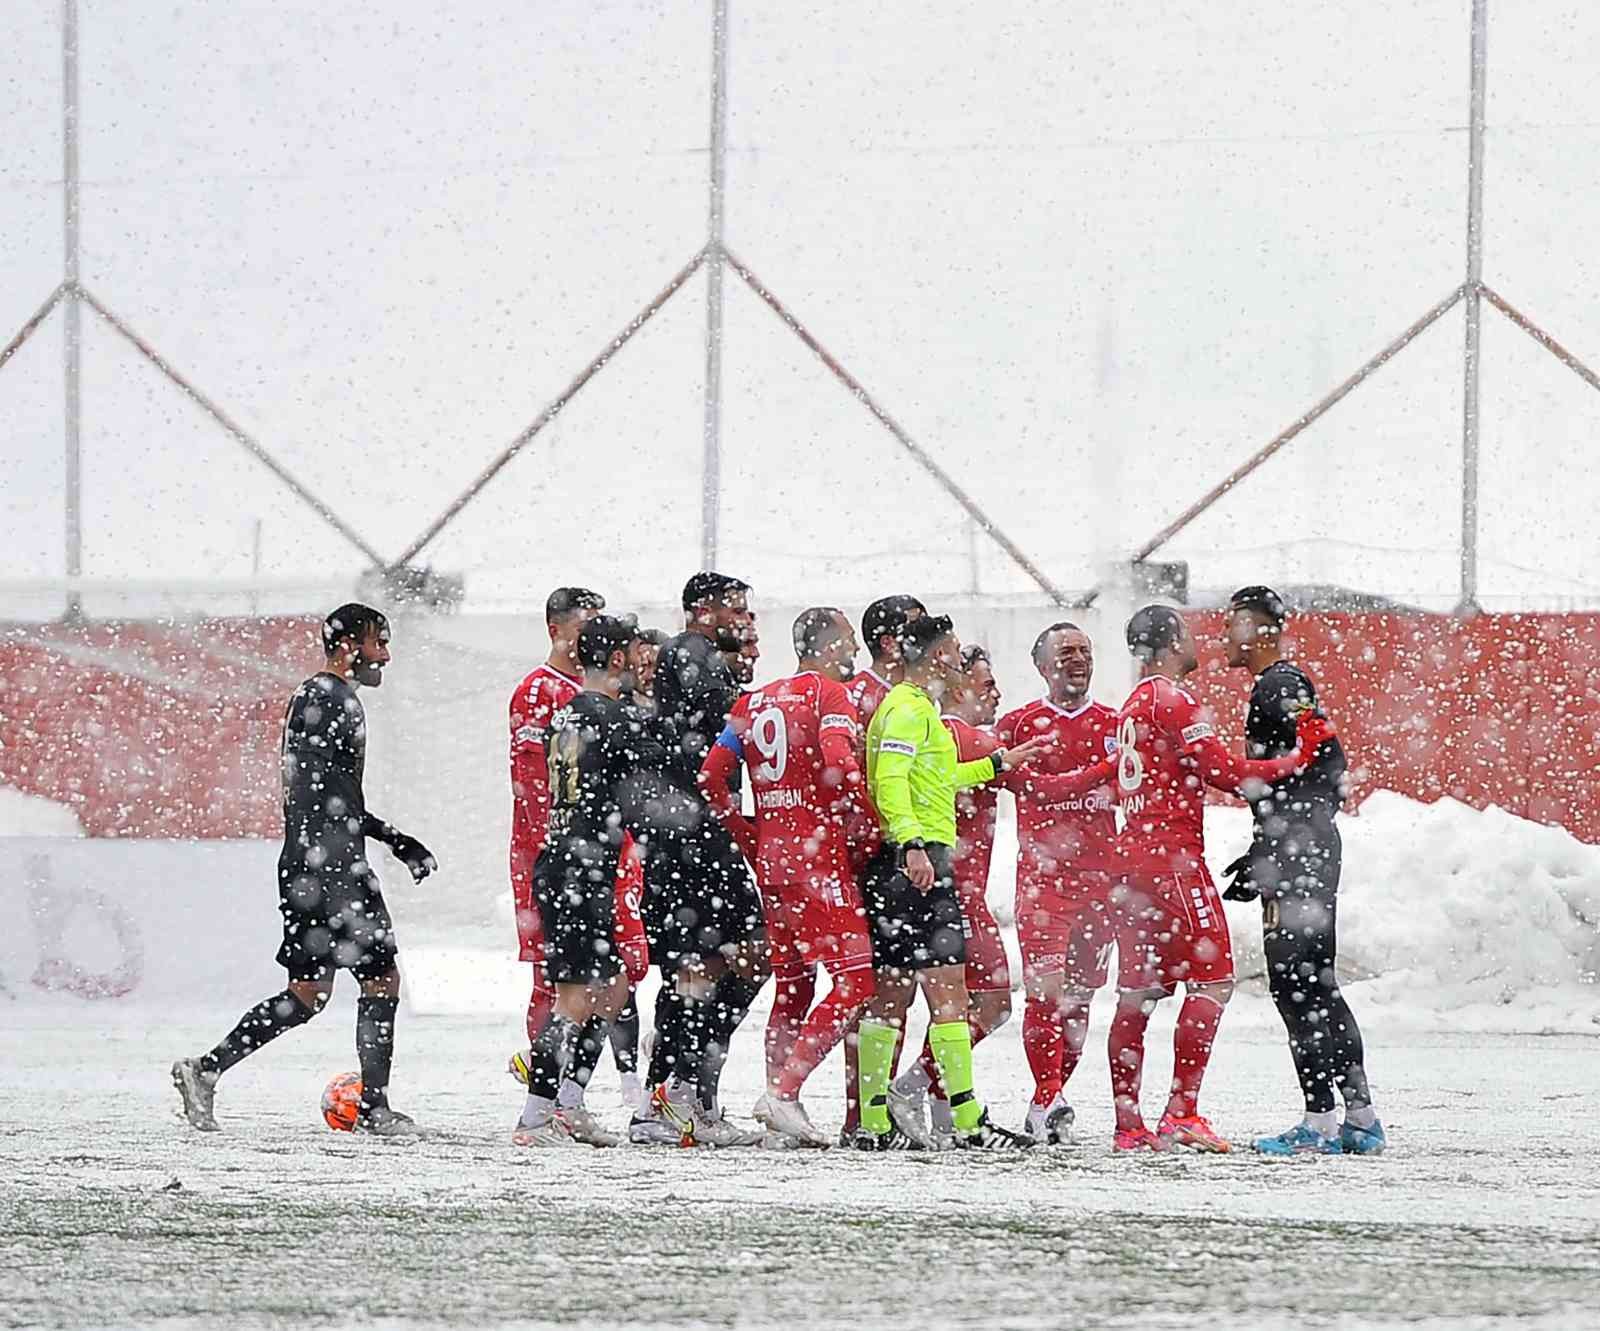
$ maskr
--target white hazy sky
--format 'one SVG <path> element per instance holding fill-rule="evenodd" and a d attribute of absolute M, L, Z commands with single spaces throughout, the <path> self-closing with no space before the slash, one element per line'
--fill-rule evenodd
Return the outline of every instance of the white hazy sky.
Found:
<path fill-rule="evenodd" d="M 732 2 L 728 242 L 1055 577 L 1073 587 L 1148 535 L 1460 281 L 1464 259 L 1468 0 L 1197 4 L 1118 0 L 785 5 Z M 83 278 L 387 554 L 395 554 L 697 248 L 705 231 L 710 4 L 276 1 L 228 5 L 82 0 Z M 636 598 L 666 598 L 698 558 L 705 286 L 697 279 L 429 552 L 483 597 L 513 600 L 559 576 L 586 576 Z M 964 590 L 974 563 L 957 511 L 747 290 L 729 281 L 722 561 L 780 597 L 815 588 L 845 599 L 886 583 Z M 1457 571 L 1462 317 L 1458 310 L 1172 546 L 1200 582 L 1334 580 L 1405 596 L 1450 596 Z M 316 577 L 361 561 L 104 327 L 85 314 L 85 571 L 94 578 L 248 577 L 257 518 L 266 577 Z M 1492 5 L 1485 276 L 1592 364 L 1600 364 L 1598 286 L 1600 6 L 1564 0 Z M 1485 317 L 1482 587 L 1492 597 L 1600 594 L 1591 515 L 1600 479 L 1600 397 L 1495 315 Z M 0 339 L 9 336 L 61 275 L 59 0 L 8 0 L 0 91 Z M 61 574 L 60 316 L 0 373 L 0 582 Z M 976 555 L 980 587 L 1014 593 L 1027 583 L 987 544 Z"/>

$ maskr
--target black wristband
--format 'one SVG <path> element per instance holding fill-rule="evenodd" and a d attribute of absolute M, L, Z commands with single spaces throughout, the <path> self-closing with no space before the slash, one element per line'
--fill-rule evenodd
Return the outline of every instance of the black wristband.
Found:
<path fill-rule="evenodd" d="M 1004 761 L 1005 749 L 999 749 L 989 754 L 993 770 L 991 780 L 996 779 L 1006 771 Z"/>

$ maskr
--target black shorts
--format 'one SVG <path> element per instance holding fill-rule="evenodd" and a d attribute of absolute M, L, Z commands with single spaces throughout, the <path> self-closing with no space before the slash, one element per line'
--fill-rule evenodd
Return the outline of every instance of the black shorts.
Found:
<path fill-rule="evenodd" d="M 950 848 L 932 843 L 926 848 L 935 870 L 935 882 L 926 893 L 917 889 L 897 866 L 895 852 L 888 848 L 880 850 L 864 869 L 862 884 L 863 898 L 871 929 L 874 964 L 879 971 L 913 972 L 940 966 L 965 966 L 967 955 L 965 921 L 954 879 Z"/>
<path fill-rule="evenodd" d="M 684 821 L 678 827 L 658 827 L 650 837 L 645 860 L 645 889 L 641 910 L 653 962 L 667 975 L 684 963 L 766 936 L 760 898 L 746 861 L 727 832 L 702 804 L 693 812 L 686 803 Z"/>
<path fill-rule="evenodd" d="M 397 949 L 393 924 L 374 874 L 352 884 L 347 875 L 334 881 L 300 867 L 280 867 L 280 913 L 283 923 L 283 938 L 276 961 L 288 971 L 290 982 L 327 982 L 341 969 L 350 971 L 360 982 L 384 977 L 397 967 Z"/>
<path fill-rule="evenodd" d="M 535 869 L 533 888 L 544 933 L 546 975 L 552 984 L 604 984 L 624 969 L 615 942 L 617 857 L 614 853 L 589 863 L 567 862 L 542 855 Z"/>

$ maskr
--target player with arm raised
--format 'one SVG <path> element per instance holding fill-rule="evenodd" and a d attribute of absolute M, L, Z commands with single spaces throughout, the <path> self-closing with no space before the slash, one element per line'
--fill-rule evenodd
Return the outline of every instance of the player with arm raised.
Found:
<path fill-rule="evenodd" d="M 284 839 L 277 872 L 284 937 L 276 958 L 289 974 L 286 989 L 254 1006 L 216 1047 L 201 1057 L 177 1061 L 171 1070 L 188 1122 L 197 1129 L 216 1132 L 213 1095 L 220 1075 L 283 1033 L 307 1022 L 327 1005 L 337 970 L 348 969 L 360 983 L 355 1038 L 363 1088 L 355 1129 L 383 1136 L 413 1136 L 418 1132 L 411 1118 L 390 1108 L 387 1097 L 400 988 L 394 927 L 366 851 L 368 837 L 386 843 L 418 883 L 438 866 L 426 847 L 369 812 L 364 795 L 366 720 L 357 689 L 379 686 L 390 657 L 388 621 L 378 610 L 351 603 L 332 612 L 321 627 L 326 666 L 297 689 L 286 712 L 282 744 Z"/>
<path fill-rule="evenodd" d="M 1248 795 L 1307 766 L 1320 743 L 1333 736 L 1331 726 L 1308 713 L 1300 722 L 1297 747 L 1282 757 L 1258 760 L 1239 759 L 1223 745 L 1196 699 L 1178 683 L 1198 665 L 1193 635 L 1176 610 L 1155 604 L 1137 611 L 1127 624 L 1126 638 L 1142 676 L 1119 713 L 1117 735 L 1117 789 L 1125 826 L 1118 846 L 1123 876 L 1113 898 L 1119 914 L 1119 995 L 1108 1046 L 1116 1119 L 1116 1150 L 1166 1149 L 1173 1144 L 1224 1153 L 1231 1147 L 1198 1112 L 1198 1097 L 1222 1013 L 1232 994 L 1234 973 L 1227 921 L 1204 859 L 1203 809 L 1207 787 Z M 1156 1003 L 1172 995 L 1181 982 L 1187 991 L 1175 1031 L 1174 1074 L 1166 1107 L 1154 1134 L 1146 1127 L 1139 1106 L 1145 1030 Z"/>
<path fill-rule="evenodd" d="M 1052 794 L 1048 778 L 1105 762 L 1115 751 L 1117 711 L 1090 698 L 1095 658 L 1090 638 L 1076 625 L 1063 620 L 1044 629 L 1033 644 L 1032 660 L 1044 683 L 1046 696 L 1002 716 L 996 731 L 1002 745 L 1047 735 L 1054 743 L 1025 771 L 1008 775 L 1005 784 L 1017 800 L 1018 846 L 1015 886 L 1015 917 L 1025 985 L 1023 1044 L 1035 1085 L 1024 1129 L 1033 1137 L 1052 1143 L 1066 1141 L 1075 1114 L 1064 1092 L 1085 1047 L 1092 994 L 1106 983 L 1110 955 L 1115 942 L 1115 918 L 1109 903 L 1117 834 L 1110 768 L 1102 785 L 1063 797 Z"/>
<path fill-rule="evenodd" d="M 581 1088 L 604 1046 L 610 1022 L 627 1000 L 628 980 L 617 944 L 617 889 L 628 844 L 628 790 L 641 768 L 659 768 L 667 759 L 636 712 L 619 702 L 634 626 L 616 617 L 596 616 L 578 634 L 577 651 L 584 687 L 550 719 L 544 740 L 549 778 L 549 832 L 534 869 L 534 890 L 544 932 L 547 975 L 555 990 L 555 1006 L 533 1042 L 528 1061 L 526 1104 L 512 1139 L 515 1146 L 548 1146 L 579 1142 L 595 1146 L 614 1146 L 620 1138 L 602 1129 L 580 1105 L 559 1103 L 560 1089 L 572 1069 Z"/>
<path fill-rule="evenodd" d="M 1385 1148 L 1385 1133 L 1372 1105 L 1360 1030 L 1338 983 L 1336 917 L 1342 846 L 1335 820 L 1344 796 L 1346 762 L 1342 747 L 1335 739 L 1321 747 L 1309 769 L 1273 783 L 1251 801 L 1254 827 L 1251 849 L 1228 868 L 1235 880 L 1225 896 L 1262 899 L 1264 951 L 1272 997 L 1286 1028 L 1305 1107 L 1303 1120 L 1281 1134 L 1257 1140 L 1255 1148 L 1265 1154 L 1333 1153 L 1377 1154 Z M 1268 587 L 1242 587 L 1231 597 L 1225 639 L 1229 666 L 1248 669 L 1255 678 L 1246 721 L 1247 750 L 1252 758 L 1272 758 L 1294 747 L 1298 716 L 1319 706 L 1310 675 L 1284 657 L 1282 633 L 1287 615 L 1282 599 Z M 1344 1100 L 1345 1124 L 1339 1125 L 1334 1091 Z"/>
<path fill-rule="evenodd" d="M 956 798 L 957 829 L 953 866 L 966 934 L 965 982 L 970 1004 L 967 1018 L 974 1047 L 1011 1018 L 1011 976 L 1002 936 L 986 899 L 996 825 L 999 781 L 958 791 Z M 987 650 L 971 644 L 961 652 L 961 674 L 945 691 L 941 704 L 943 723 L 956 741 L 958 762 L 981 759 L 1004 747 L 992 731 L 1001 697 Z M 942 1093 L 931 1043 L 925 1040 L 919 1061 L 895 1079 L 888 1098 L 891 1117 L 904 1133 L 931 1146 L 953 1141 L 954 1126 L 947 1096 Z M 931 1135 L 923 1118 L 923 1102 L 931 1093 Z"/>
<path fill-rule="evenodd" d="M 803 611 L 792 627 L 799 672 L 741 697 L 702 769 L 702 782 L 710 803 L 755 864 L 766 920 L 776 990 L 766 1038 L 767 1090 L 753 1114 L 774 1131 L 808 1146 L 826 1146 L 829 1139 L 813 1125 L 799 1099 L 804 1082 L 857 1018 L 874 991 L 871 945 L 845 842 L 845 815 L 859 801 L 862 777 L 856 754 L 856 720 L 844 688 L 857 647 L 849 621 L 835 608 L 818 607 Z M 754 796 L 755 824 L 752 830 L 739 813 L 730 779 L 741 759 L 748 770 Z M 833 988 L 824 1000 L 812 1008 L 818 964 L 827 971 Z"/>
<path fill-rule="evenodd" d="M 892 687 L 902 679 L 904 670 L 898 636 L 910 621 L 927 613 L 923 602 L 910 594 L 894 594 L 876 599 L 864 611 L 861 623 L 861 640 L 871 659 L 867 669 L 853 672 L 846 689 L 858 719 L 858 758 L 865 771 L 865 736 L 874 714 Z M 850 860 L 858 885 L 881 844 L 881 831 L 869 801 L 863 800 L 860 807 L 850 815 L 847 830 Z M 845 1117 L 840 1136 L 840 1145 L 850 1146 L 859 1127 L 859 1030 L 853 1026 L 844 1039 Z M 894 1060 L 898 1067 L 899 1045 Z"/>
<path fill-rule="evenodd" d="M 865 894 L 879 988 L 860 1029 L 862 1129 L 855 1140 L 861 1149 L 903 1149 L 916 1143 L 890 1121 L 887 1105 L 894 1051 L 909 1003 L 920 985 L 931 1011 L 930 1040 L 942 1085 L 949 1094 L 958 1146 L 986 1150 L 1026 1149 L 1034 1143 L 991 1123 L 974 1091 L 965 971 L 967 948 L 952 862 L 956 840 L 956 791 L 988 782 L 1031 759 L 1046 742 L 1039 739 L 962 764 L 955 739 L 939 717 L 937 699 L 961 673 L 960 646 L 949 618 L 924 616 L 908 624 L 900 636 L 906 675 L 879 707 L 868 733 L 868 791 L 880 818 L 885 844 L 868 873 Z"/>

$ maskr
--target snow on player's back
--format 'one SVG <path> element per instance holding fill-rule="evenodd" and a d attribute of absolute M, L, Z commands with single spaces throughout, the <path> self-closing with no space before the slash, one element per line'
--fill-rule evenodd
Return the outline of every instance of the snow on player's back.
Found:
<path fill-rule="evenodd" d="M 856 737 L 856 718 L 843 685 L 811 671 L 775 681 L 741 697 L 728 718 L 748 770 L 757 811 L 757 875 L 762 884 L 830 883 L 836 886 L 850 882 L 843 821 L 851 795 L 848 783 Z"/>
<path fill-rule="evenodd" d="M 1214 737 L 1214 727 L 1193 695 L 1169 678 L 1153 675 L 1139 681 L 1125 703 L 1117 719 L 1117 790 L 1126 825 L 1118 848 L 1130 868 L 1183 873 L 1203 863 L 1203 814 L 1206 780 L 1197 746 Z"/>

